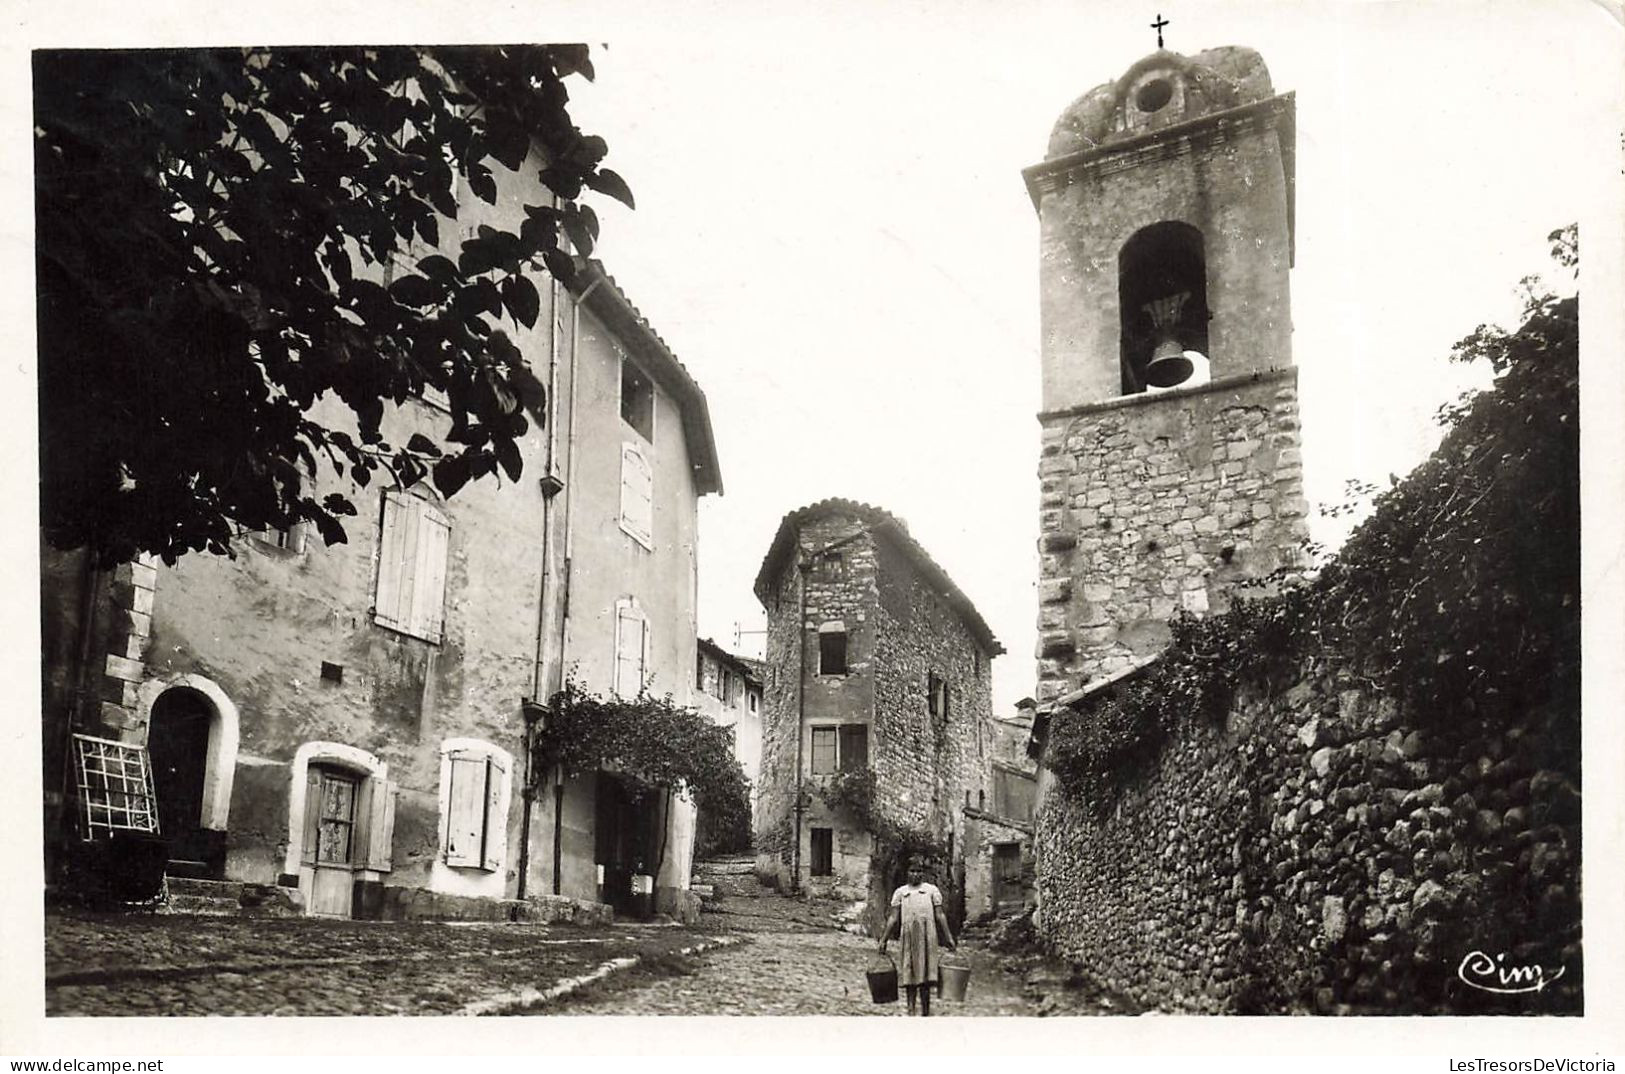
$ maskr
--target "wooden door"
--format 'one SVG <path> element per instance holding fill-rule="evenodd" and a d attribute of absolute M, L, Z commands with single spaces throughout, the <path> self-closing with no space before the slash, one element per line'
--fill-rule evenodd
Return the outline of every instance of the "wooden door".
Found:
<path fill-rule="evenodd" d="M 1022 887 L 1022 869 L 1020 845 L 1015 843 L 995 844 L 993 862 L 993 891 L 996 910 L 1021 909 L 1024 904 L 1024 895 Z"/>
<path fill-rule="evenodd" d="M 341 917 L 352 917 L 353 882 L 357 859 L 357 809 L 361 778 L 347 771 L 313 765 L 308 769 L 301 887 L 305 889 L 307 913 L 314 916 Z"/>

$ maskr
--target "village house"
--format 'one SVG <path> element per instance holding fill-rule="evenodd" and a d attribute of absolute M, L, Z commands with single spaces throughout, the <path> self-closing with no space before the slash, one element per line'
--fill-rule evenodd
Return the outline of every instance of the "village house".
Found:
<path fill-rule="evenodd" d="M 733 729 L 735 756 L 751 783 L 752 806 L 756 797 L 761 754 L 763 666 L 760 661 L 730 653 L 708 638 L 699 638 L 697 645 L 695 693 L 698 710 L 716 724 Z"/>
<path fill-rule="evenodd" d="M 694 807 L 658 810 L 659 796 L 637 797 L 608 772 L 561 780 L 528 769 L 527 735 L 546 718 L 545 701 L 569 679 L 598 694 L 668 693 L 689 704 L 696 658 L 697 503 L 722 485 L 704 393 L 599 262 L 581 260 L 571 287 L 539 277 L 543 311 L 533 330 L 511 329 L 548 396 L 521 445 L 523 479 L 474 481 L 448 501 L 429 488 L 364 487 L 327 469 L 308 475 L 320 495 L 340 491 L 360 508 L 343 544 L 329 546 L 304 528 L 241 535 L 230 558 L 193 553 L 168 566 L 147 558 L 101 573 L 83 555 L 42 548 L 45 789 L 51 879 L 89 838 L 161 832 L 172 889 L 219 901 L 266 902 L 316 915 L 375 918 L 597 913 L 593 905 L 688 914 Z M 454 243 L 484 222 L 513 223 L 524 204 L 547 200 L 533 167 L 507 177 L 494 206 L 463 196 Z M 388 410 L 382 433 L 391 442 L 446 433 L 450 419 L 438 400 L 424 396 Z M 335 428 L 354 428 L 347 409 L 320 399 L 310 416 Z"/>
<path fill-rule="evenodd" d="M 768 614 L 761 782 L 755 817 L 757 874 L 784 888 L 860 898 L 885 897 L 899 879 L 875 842 L 877 823 L 928 838 L 939 850 L 945 894 L 964 891 L 965 805 L 983 796 L 993 735 L 990 696 L 990 661 L 1004 650 L 969 599 L 909 534 L 904 521 L 879 508 L 845 499 L 828 499 L 791 512 L 782 520 L 753 587 Z M 852 799 L 852 789 L 872 782 L 872 790 L 866 803 Z M 849 795 L 829 800 L 831 791 L 844 785 Z"/>

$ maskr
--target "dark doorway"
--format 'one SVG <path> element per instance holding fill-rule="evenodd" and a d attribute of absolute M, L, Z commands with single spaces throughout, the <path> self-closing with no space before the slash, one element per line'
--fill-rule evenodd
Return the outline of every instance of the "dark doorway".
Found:
<path fill-rule="evenodd" d="M 633 892 L 633 876 L 654 873 L 659 849 L 656 819 L 661 807 L 661 795 L 657 793 L 634 794 L 624 781 L 609 773 L 598 772 L 596 782 L 595 836 L 595 859 L 602 872 L 599 899 L 622 914 L 645 917 L 653 913 L 652 899 L 649 894 Z"/>
<path fill-rule="evenodd" d="M 1022 865 L 1020 845 L 1015 842 L 994 845 L 993 868 L 993 893 L 996 912 L 1003 912 L 1023 909 L 1024 895 L 1022 884 Z"/>
<path fill-rule="evenodd" d="M 204 830 L 202 821 L 205 775 L 208 761 L 210 730 L 216 714 L 212 705 L 201 693 L 185 688 L 173 688 L 160 695 L 151 709 L 148 744 L 161 832 L 168 845 L 169 875 L 211 877 L 220 876 L 223 865 L 223 833 Z"/>

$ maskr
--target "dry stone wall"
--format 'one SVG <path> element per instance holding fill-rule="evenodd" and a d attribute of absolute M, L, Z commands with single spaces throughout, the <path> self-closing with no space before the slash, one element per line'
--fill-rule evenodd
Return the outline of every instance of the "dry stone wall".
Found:
<path fill-rule="evenodd" d="M 1238 585 L 1295 563 L 1295 550 L 1306 535 L 1295 369 L 1287 368 L 1175 393 L 1133 396 L 1042 417 L 1038 700 L 1044 703 L 1160 650 L 1169 640 L 1167 621 L 1178 611 L 1223 612 Z"/>
<path fill-rule="evenodd" d="M 1288 689 L 1238 698 L 1223 727 L 1192 718 L 1122 796 L 1104 804 L 1081 804 L 1048 778 L 1038 820 L 1040 927 L 1045 939 L 1104 986 L 1146 1007 L 1202 1013 L 1580 1013 L 1581 1001 L 1577 696 L 1503 722 L 1476 720 L 1437 730 L 1329 666 L 1311 666 Z M 1536 966 L 1550 986 L 1510 996 L 1489 993 L 1463 980 L 1499 987 L 1515 969 L 1528 981 Z"/>
<path fill-rule="evenodd" d="M 798 531 L 795 555 L 784 563 L 767 599 L 766 680 L 763 699 L 763 758 L 754 823 L 758 874 L 786 885 L 795 859 L 795 800 L 798 784 L 809 799 L 801 828 L 802 874 L 806 874 L 811 826 L 838 826 L 838 818 L 827 815 L 816 800 L 811 780 L 797 781 L 798 739 L 802 749 L 801 770 L 807 771 L 805 728 L 814 724 L 871 723 L 874 700 L 873 676 L 875 581 L 876 566 L 873 545 L 859 522 L 841 515 L 810 520 Z M 838 622 L 847 633 L 847 675 L 819 675 L 819 627 Z M 803 595 L 795 561 L 838 544 L 842 566 L 838 574 L 810 567 Z M 864 841 L 840 832 L 835 841 L 838 856 L 861 854 Z"/>

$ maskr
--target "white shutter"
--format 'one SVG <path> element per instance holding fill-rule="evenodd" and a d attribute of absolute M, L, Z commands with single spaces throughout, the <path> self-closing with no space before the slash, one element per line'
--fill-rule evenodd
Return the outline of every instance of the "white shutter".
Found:
<path fill-rule="evenodd" d="M 636 608 L 625 602 L 619 602 L 616 608 L 614 673 L 613 690 L 619 697 L 630 698 L 635 697 L 643 684 L 645 633 L 645 618 Z"/>
<path fill-rule="evenodd" d="M 652 547 L 652 469 L 642 452 L 634 444 L 624 443 L 622 451 L 621 501 L 621 525 L 632 535 L 647 547 Z"/>
<path fill-rule="evenodd" d="M 413 576 L 411 615 L 408 628 L 410 633 L 436 643 L 442 639 L 445 587 L 450 523 L 431 503 L 416 499 L 418 517 L 415 568 Z"/>
<path fill-rule="evenodd" d="M 484 829 L 482 867 L 488 870 L 494 870 L 500 867 L 505 856 L 507 830 L 505 813 L 501 796 L 507 770 L 501 759 L 494 755 L 488 755 L 486 759 L 487 771 L 487 782 L 484 815 Z"/>
<path fill-rule="evenodd" d="M 638 653 L 637 684 L 640 690 L 649 684 L 649 673 L 651 641 L 650 629 L 647 619 L 640 615 L 638 622 L 640 632 Z"/>
<path fill-rule="evenodd" d="M 486 798 L 486 763 L 483 757 L 454 754 L 449 759 L 449 782 L 445 844 L 445 861 L 450 866 L 479 867 L 482 862 L 482 844 Z"/>
<path fill-rule="evenodd" d="M 378 584 L 375 599 L 375 620 L 380 624 L 438 643 L 443 632 L 445 580 L 450 522 L 433 504 L 415 495 L 392 491 L 385 494 L 380 546 Z"/>
<path fill-rule="evenodd" d="M 383 501 L 377 586 L 375 596 L 375 619 L 379 624 L 398 629 L 404 627 L 399 615 L 400 596 L 403 585 L 403 541 L 406 524 L 403 515 L 408 514 L 396 493 L 386 493 Z"/>
<path fill-rule="evenodd" d="M 392 871 L 392 845 L 396 798 L 399 788 L 395 782 L 371 781 L 376 783 L 371 814 L 366 820 L 368 827 L 367 852 L 364 863 L 368 869 L 383 872 Z"/>

